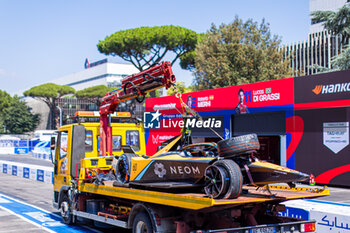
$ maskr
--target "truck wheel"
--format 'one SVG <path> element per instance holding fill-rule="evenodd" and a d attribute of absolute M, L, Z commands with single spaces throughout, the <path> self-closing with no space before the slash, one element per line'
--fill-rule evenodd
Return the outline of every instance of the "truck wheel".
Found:
<path fill-rule="evenodd" d="M 62 219 L 65 224 L 69 225 L 73 224 L 73 216 L 71 212 L 71 205 L 68 197 L 67 194 L 64 194 L 60 207 L 61 211 L 60 210 Z"/>
<path fill-rule="evenodd" d="M 117 181 L 121 182 L 121 183 L 125 184 L 129 182 L 131 167 L 131 157 L 133 157 L 129 154 L 122 154 L 118 159 L 116 166 L 116 173 Z"/>
<path fill-rule="evenodd" d="M 205 183 L 204 190 L 206 194 L 210 197 L 214 198 L 221 198 L 227 191 L 227 183 L 226 179 L 227 179 L 226 173 L 223 168 L 219 167 L 214 164 L 207 167 L 205 171 Z"/>
<path fill-rule="evenodd" d="M 153 227 L 151 221 L 149 217 L 146 213 L 142 212 L 141 212 L 137 214 L 133 222 L 133 226 L 132 231 L 134 233 L 153 233 Z"/>
<path fill-rule="evenodd" d="M 222 157 L 230 157 L 250 151 L 259 150 L 260 146 L 257 135 L 255 134 L 246 134 L 248 135 L 236 136 L 238 137 L 233 137 L 229 139 L 222 140 L 217 143 L 218 145 L 219 156 Z"/>
<path fill-rule="evenodd" d="M 221 168 L 225 171 L 227 177 L 228 177 L 226 186 L 228 187 L 226 192 L 223 196 L 222 198 L 225 199 L 237 198 L 240 194 L 242 190 L 243 178 L 240 168 L 234 161 L 230 160 L 220 160 L 216 162 L 215 161 L 214 165 Z"/>

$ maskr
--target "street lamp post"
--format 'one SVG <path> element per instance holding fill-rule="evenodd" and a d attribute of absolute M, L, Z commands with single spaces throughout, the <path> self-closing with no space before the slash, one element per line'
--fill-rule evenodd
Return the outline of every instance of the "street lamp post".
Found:
<path fill-rule="evenodd" d="M 63 113 L 62 115 L 62 110 L 58 105 L 57 107 L 59 111 L 59 125 L 61 128 L 62 124 L 62 117 Z"/>

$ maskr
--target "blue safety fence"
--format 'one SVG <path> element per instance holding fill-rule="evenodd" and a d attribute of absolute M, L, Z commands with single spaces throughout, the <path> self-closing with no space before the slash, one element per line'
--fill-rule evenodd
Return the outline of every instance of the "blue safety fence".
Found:
<path fill-rule="evenodd" d="M 15 154 L 26 154 L 33 150 L 35 147 L 40 141 L 36 140 L 20 140 L 4 139 L 0 139 L 0 152 L 0 154 L 2 150 L 1 149 L 8 148 L 16 150 L 18 152 Z"/>
<path fill-rule="evenodd" d="M 49 141 L 29 140 L 20 140 L 4 139 L 0 139 L 0 154 L 32 154 L 33 157 L 37 158 L 50 160 L 51 159 L 50 150 L 50 143 Z"/>
<path fill-rule="evenodd" d="M 52 160 L 51 159 L 50 142 L 48 141 L 38 141 L 37 145 L 36 143 L 35 145 L 31 151 L 32 156 L 36 158 L 48 160 Z"/>
<path fill-rule="evenodd" d="M 0 173 L 16 176 L 24 178 L 43 182 L 48 183 L 53 183 L 53 167 L 39 166 L 40 165 L 25 164 L 16 162 L 8 161 L 4 161 L 0 160 Z"/>

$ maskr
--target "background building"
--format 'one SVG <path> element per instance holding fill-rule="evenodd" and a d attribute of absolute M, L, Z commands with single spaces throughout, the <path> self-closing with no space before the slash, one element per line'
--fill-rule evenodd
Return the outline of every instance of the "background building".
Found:
<path fill-rule="evenodd" d="M 316 11 L 336 11 L 343 6 L 348 2 L 350 2 L 350 0 L 309 0 L 309 9 L 310 13 Z M 311 20 L 311 16 L 310 15 L 310 20 L 311 24 L 310 25 L 309 32 L 310 34 L 318 32 L 324 31 L 324 27 L 322 26 L 322 22 L 314 22 Z"/>
<path fill-rule="evenodd" d="M 323 29 L 322 22 L 313 22 L 311 19 L 311 13 L 318 10 L 327 11 L 325 10 L 333 11 L 337 10 L 349 2 L 350 0 L 309 0 L 310 16 L 310 31 L 307 40 L 289 45 L 282 46 L 285 58 L 290 58 L 291 62 L 291 67 L 295 76 L 304 75 L 308 75 L 316 73 L 315 65 L 330 68 L 330 64 L 332 57 L 339 55 L 342 51 L 342 36 L 334 35 Z M 343 43 L 349 44 L 348 40 Z"/>
<path fill-rule="evenodd" d="M 123 78 L 129 75 L 140 72 L 132 64 L 122 64 L 109 62 L 105 59 L 91 63 L 86 58 L 85 65 L 85 69 L 81 71 L 61 77 L 55 80 L 47 81 L 47 83 L 55 83 L 61 85 L 67 85 L 73 87 L 76 91 L 98 85 L 102 85 L 119 87 Z M 76 111 L 84 110 L 91 111 L 98 111 L 98 106 L 86 100 L 79 100 L 75 98 L 63 98 L 58 101 L 58 112 L 59 118 L 56 123 L 60 122 L 64 124 L 70 122 L 70 117 L 73 116 Z M 48 125 L 48 119 L 50 118 L 49 109 L 44 102 L 34 99 L 29 97 L 25 100 L 34 113 L 39 113 L 41 117 L 41 121 L 37 129 L 53 129 L 58 126 L 54 126 Z M 130 102 L 120 104 L 117 111 L 130 111 L 134 114 L 137 114 L 142 111 L 142 106 L 133 101 L 128 101 Z"/>
<path fill-rule="evenodd" d="M 110 62 L 106 59 L 101 60 L 90 64 L 87 58 L 85 64 L 85 69 L 81 71 L 61 77 L 57 79 L 49 81 L 61 85 L 67 85 L 73 87 L 76 91 L 80 90 L 97 85 L 116 86 L 116 87 L 121 85 L 121 80 L 125 77 L 132 74 L 140 72 L 131 64 L 122 64 L 114 63 Z"/>

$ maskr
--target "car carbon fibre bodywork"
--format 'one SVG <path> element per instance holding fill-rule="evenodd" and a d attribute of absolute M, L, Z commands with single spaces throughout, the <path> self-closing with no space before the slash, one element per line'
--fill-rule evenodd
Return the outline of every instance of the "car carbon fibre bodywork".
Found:
<path fill-rule="evenodd" d="M 308 175 L 291 169 L 257 159 L 254 155 L 254 150 L 259 148 L 256 134 L 250 134 L 225 140 L 225 142 L 213 143 L 206 143 L 190 144 L 177 150 L 181 136 L 176 137 L 168 141 L 166 146 L 159 151 L 152 157 L 141 157 L 133 153 L 126 153 L 119 157 L 115 167 L 118 183 L 138 188 L 159 190 L 170 189 L 174 192 L 193 191 L 204 192 L 209 196 L 215 198 L 234 198 L 239 196 L 242 190 L 242 185 L 247 184 L 259 186 L 275 183 L 286 183 L 290 184 L 308 179 Z"/>

